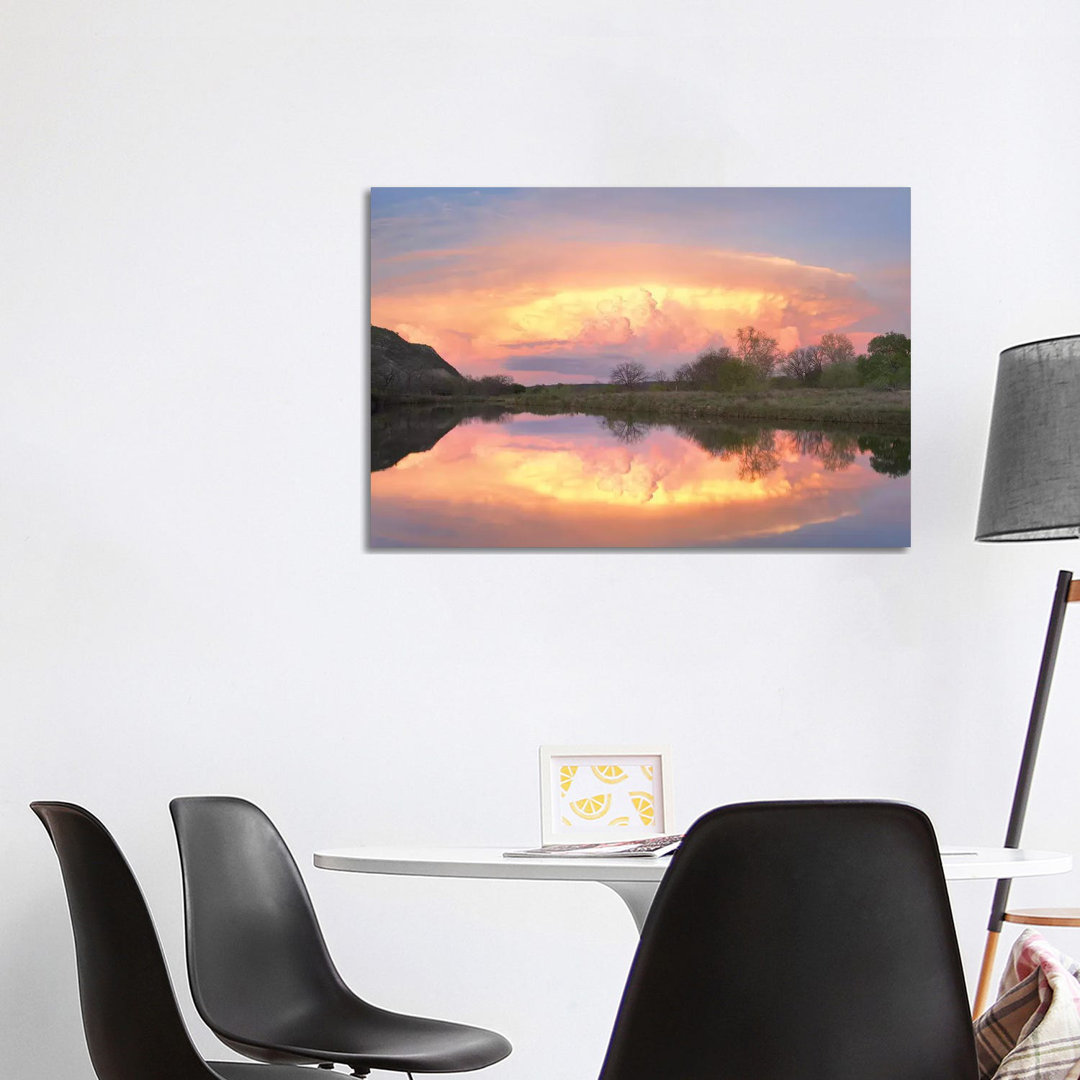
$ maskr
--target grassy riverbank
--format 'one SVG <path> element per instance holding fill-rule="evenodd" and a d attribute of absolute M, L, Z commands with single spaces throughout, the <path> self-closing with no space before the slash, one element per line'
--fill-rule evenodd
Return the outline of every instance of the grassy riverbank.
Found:
<path fill-rule="evenodd" d="M 472 403 L 496 406 L 512 412 L 536 411 L 541 413 L 564 412 L 597 415 L 628 415 L 640 420 L 663 421 L 738 419 L 760 420 L 778 423 L 830 423 L 855 424 L 907 431 L 910 424 L 910 390 L 791 388 L 736 392 L 696 391 L 656 388 L 630 392 L 614 387 L 551 385 L 526 388 L 523 392 L 482 398 L 469 396 L 411 398 L 415 401 Z"/>

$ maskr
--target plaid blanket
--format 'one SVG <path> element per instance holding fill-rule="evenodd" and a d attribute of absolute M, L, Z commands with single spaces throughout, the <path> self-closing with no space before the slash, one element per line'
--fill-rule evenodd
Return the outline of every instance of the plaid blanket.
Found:
<path fill-rule="evenodd" d="M 1038 932 L 1028 929 L 1020 935 L 1013 947 L 1000 983 L 998 1000 L 976 1021 L 975 1030 L 980 1080 L 1080 1080 L 1080 965 L 1051 947 Z"/>

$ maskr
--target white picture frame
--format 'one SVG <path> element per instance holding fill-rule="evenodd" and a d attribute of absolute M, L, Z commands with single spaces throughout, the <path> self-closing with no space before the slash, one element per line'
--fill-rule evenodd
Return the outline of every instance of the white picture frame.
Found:
<path fill-rule="evenodd" d="M 541 746 L 539 752 L 541 805 L 541 844 L 632 840 L 675 832 L 671 801 L 670 750 L 667 746 Z"/>

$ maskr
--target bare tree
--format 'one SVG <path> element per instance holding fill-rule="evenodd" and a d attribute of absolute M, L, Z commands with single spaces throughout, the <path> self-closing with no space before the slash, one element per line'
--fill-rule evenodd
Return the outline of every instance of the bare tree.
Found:
<path fill-rule="evenodd" d="M 792 349 L 784 363 L 783 372 L 787 375 L 803 383 L 813 383 L 821 376 L 822 364 L 821 358 L 818 348 L 814 346 L 806 346 Z"/>
<path fill-rule="evenodd" d="M 754 365 L 764 377 L 770 376 L 781 358 L 781 354 L 777 340 L 750 326 L 736 329 L 736 355 L 743 361 Z"/>
<path fill-rule="evenodd" d="M 853 361 L 855 357 L 855 351 L 852 341 L 846 334 L 834 332 L 828 332 L 822 335 L 818 348 L 822 364 Z"/>
<path fill-rule="evenodd" d="M 647 377 L 646 367 L 641 363 L 634 361 L 628 361 L 617 364 L 612 370 L 609 381 L 613 384 L 622 386 L 628 389 L 636 389 L 645 384 Z"/>
<path fill-rule="evenodd" d="M 668 383 L 670 378 L 669 373 L 664 369 L 657 368 L 653 373 L 651 377 L 653 382 L 663 386 Z"/>

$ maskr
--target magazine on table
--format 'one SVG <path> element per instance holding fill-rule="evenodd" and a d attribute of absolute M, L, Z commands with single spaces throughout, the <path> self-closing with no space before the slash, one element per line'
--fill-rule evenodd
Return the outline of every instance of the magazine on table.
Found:
<path fill-rule="evenodd" d="M 504 857 L 523 858 L 608 857 L 659 857 L 673 854 L 683 839 L 681 834 L 650 837 L 627 841 L 562 844 L 549 844 L 536 848 L 505 851 Z"/>

